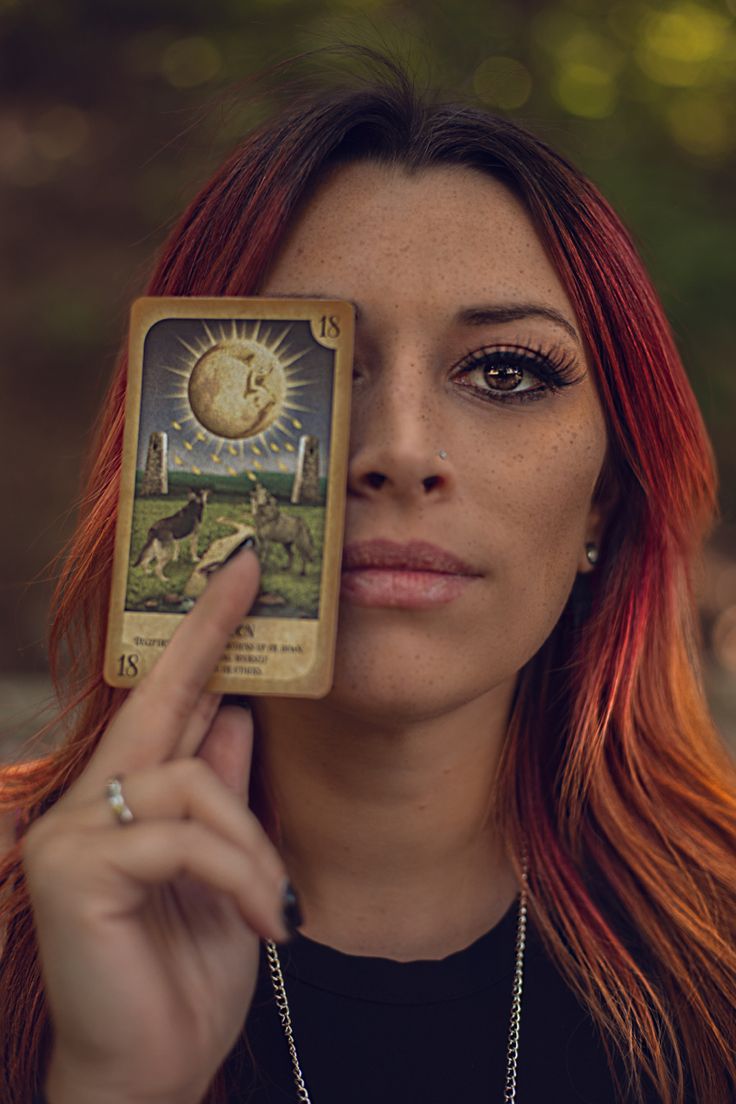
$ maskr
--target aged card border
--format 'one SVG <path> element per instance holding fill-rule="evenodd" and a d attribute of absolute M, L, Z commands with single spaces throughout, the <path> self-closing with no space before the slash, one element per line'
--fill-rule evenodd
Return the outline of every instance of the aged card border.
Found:
<path fill-rule="evenodd" d="M 354 328 L 354 306 L 349 302 L 336 300 L 275 298 L 147 297 L 134 301 L 131 311 L 128 378 L 122 465 L 104 672 L 105 681 L 111 686 L 133 688 L 141 678 L 119 676 L 116 666 L 127 619 L 148 616 L 124 611 L 131 537 L 142 386 L 142 366 L 145 341 L 150 328 L 159 321 L 176 318 L 271 319 L 275 321 L 312 320 L 324 314 L 338 316 L 342 336 L 338 340 L 321 342 L 336 349 L 329 460 L 327 472 L 324 549 L 319 619 L 309 622 L 286 618 L 253 618 L 251 623 L 266 622 L 274 626 L 302 626 L 314 636 L 313 661 L 307 672 L 294 678 L 246 677 L 216 674 L 207 686 L 214 691 L 293 696 L 322 697 L 329 691 L 333 679 L 345 510 Z M 187 614 L 165 614 L 175 627 Z"/>

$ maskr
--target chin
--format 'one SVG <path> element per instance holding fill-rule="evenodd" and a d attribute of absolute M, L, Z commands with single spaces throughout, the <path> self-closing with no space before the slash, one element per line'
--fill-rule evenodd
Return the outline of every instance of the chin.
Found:
<path fill-rule="evenodd" d="M 375 723 L 399 725 L 431 718 L 454 710 L 488 692 L 514 672 L 508 671 L 508 656 L 504 660 L 504 669 L 495 680 L 494 664 L 487 653 L 476 653 L 476 665 L 467 653 L 467 637 L 464 647 L 446 631 L 433 631 L 426 622 L 417 619 L 371 618 L 372 624 L 342 616 L 338 635 L 333 686 L 324 700 L 326 704 L 357 719 Z M 467 659 L 459 664 L 456 657 L 464 651 Z M 484 654 L 486 661 L 480 664 L 480 656 Z"/>

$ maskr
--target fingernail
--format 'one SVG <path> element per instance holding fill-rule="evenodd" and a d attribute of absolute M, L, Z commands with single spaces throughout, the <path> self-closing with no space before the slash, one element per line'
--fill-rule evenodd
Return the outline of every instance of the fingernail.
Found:
<path fill-rule="evenodd" d="M 230 553 L 225 558 L 220 565 L 220 569 L 224 566 L 237 555 L 242 551 L 249 548 L 255 552 L 255 538 L 252 536 L 248 536 L 245 540 L 232 549 Z"/>
<path fill-rule="evenodd" d="M 290 882 L 287 881 L 283 892 L 282 903 L 282 918 L 284 926 L 289 933 L 291 938 L 296 934 L 297 930 L 304 922 L 297 894 Z"/>
<path fill-rule="evenodd" d="M 222 704 L 236 706 L 250 712 L 251 710 L 251 706 L 249 698 L 243 695 L 229 694 L 225 694 L 223 698 Z"/>

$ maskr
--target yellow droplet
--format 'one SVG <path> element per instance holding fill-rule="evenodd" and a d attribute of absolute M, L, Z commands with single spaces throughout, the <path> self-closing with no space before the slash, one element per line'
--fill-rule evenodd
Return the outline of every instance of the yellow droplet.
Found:
<path fill-rule="evenodd" d="M 300 429 L 302 428 L 302 423 L 297 419 L 291 419 L 292 424 L 295 428 Z"/>
<path fill-rule="evenodd" d="M 196 440 L 202 442 L 206 440 L 205 434 L 200 431 L 199 430 L 196 434 Z"/>
<path fill-rule="evenodd" d="M 270 447 L 273 452 L 277 453 L 280 451 L 279 446 L 274 443 L 270 443 Z"/>
<path fill-rule="evenodd" d="M 288 466 L 282 461 L 280 461 L 278 466 L 280 471 L 284 472 L 288 472 Z"/>
<path fill-rule="evenodd" d="M 226 447 L 228 447 L 228 451 L 232 456 L 236 456 L 237 454 L 237 449 L 231 444 Z"/>
<path fill-rule="evenodd" d="M 285 449 L 290 452 L 294 452 L 296 450 L 295 449 L 294 445 L 289 442 L 285 442 Z"/>
<path fill-rule="evenodd" d="M 193 447 L 191 443 L 187 441 L 184 441 L 184 446 L 186 450 L 191 451 L 192 451 Z"/>
<path fill-rule="evenodd" d="M 230 476 L 235 476 L 238 474 L 236 470 L 232 467 L 228 466 L 226 470 L 227 472 Z"/>
<path fill-rule="evenodd" d="M 246 474 L 249 480 L 253 481 L 257 481 L 256 477 L 251 471 L 247 471 Z"/>
<path fill-rule="evenodd" d="M 181 466 L 183 463 L 182 459 L 177 455 L 174 457 L 174 461 L 176 465 Z"/>
<path fill-rule="evenodd" d="M 253 463 L 253 467 L 258 470 L 263 470 L 262 468 L 262 464 L 258 461 L 254 461 Z"/>
<path fill-rule="evenodd" d="M 191 469 L 191 470 L 194 474 L 199 475 L 201 474 L 201 469 L 194 465 L 193 465 Z"/>
<path fill-rule="evenodd" d="M 170 423 L 172 427 L 177 430 L 181 430 L 181 425 L 178 421 L 174 420 Z"/>
<path fill-rule="evenodd" d="M 251 447 L 253 452 L 257 455 L 263 455 L 262 451 L 257 445 L 253 444 Z"/>
<path fill-rule="evenodd" d="M 216 453 L 212 453 L 211 455 L 211 459 L 216 463 L 221 463 L 221 459 Z"/>

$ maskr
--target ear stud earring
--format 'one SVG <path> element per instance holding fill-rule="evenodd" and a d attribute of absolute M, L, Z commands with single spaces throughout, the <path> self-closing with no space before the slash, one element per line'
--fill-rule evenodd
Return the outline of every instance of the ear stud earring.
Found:
<path fill-rule="evenodd" d="M 590 564 L 596 564 L 599 557 L 599 550 L 596 544 L 592 542 L 588 542 L 585 546 L 587 559 Z"/>

